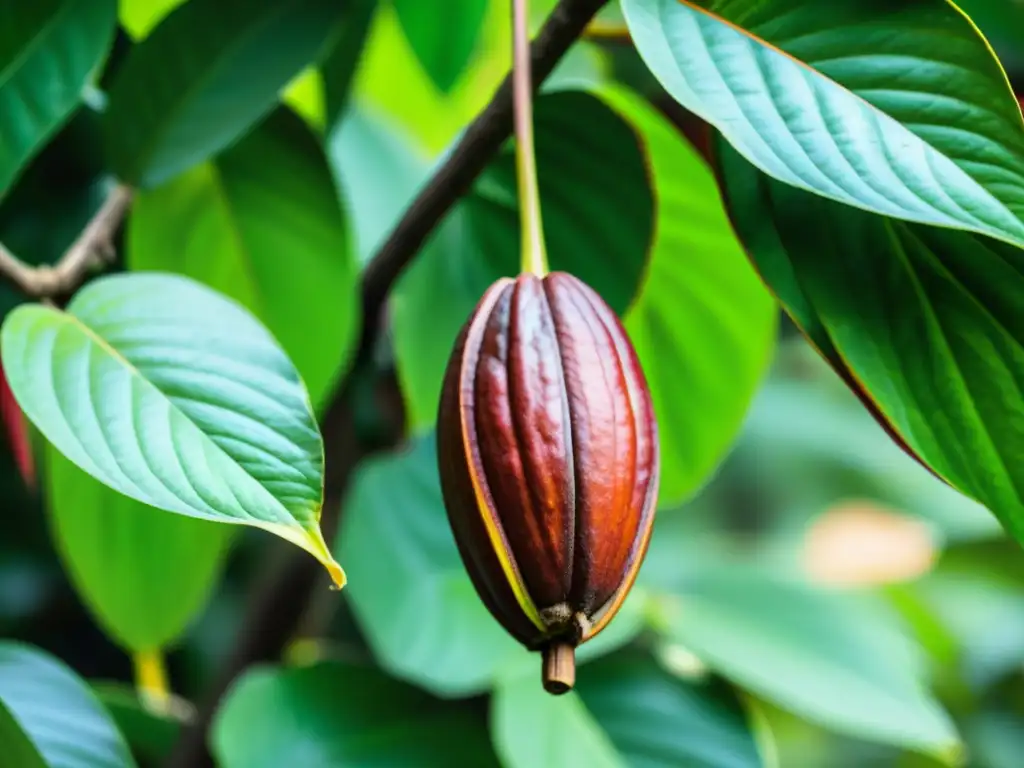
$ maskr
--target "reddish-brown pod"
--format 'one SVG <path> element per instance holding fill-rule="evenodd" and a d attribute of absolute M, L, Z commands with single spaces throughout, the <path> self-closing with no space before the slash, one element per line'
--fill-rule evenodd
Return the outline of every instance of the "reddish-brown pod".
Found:
<path fill-rule="evenodd" d="M 447 368 L 438 420 L 438 455 L 444 501 L 460 554 L 482 601 L 507 631 L 527 648 L 544 652 L 543 683 L 551 693 L 563 693 L 574 685 L 574 648 L 599 633 L 617 612 L 634 581 L 648 545 L 657 494 L 659 463 L 657 429 L 648 387 L 637 356 L 619 319 L 594 290 L 569 273 L 551 272 L 542 278 L 530 273 L 497 281 L 488 289 L 460 333 Z"/>

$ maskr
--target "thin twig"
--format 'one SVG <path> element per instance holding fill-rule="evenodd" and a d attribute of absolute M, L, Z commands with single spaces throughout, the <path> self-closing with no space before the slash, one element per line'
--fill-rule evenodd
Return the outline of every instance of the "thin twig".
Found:
<path fill-rule="evenodd" d="M 86 280 L 90 272 L 95 266 L 113 261 L 115 255 L 114 240 L 117 230 L 127 213 L 133 196 L 133 190 L 128 186 L 120 184 L 111 189 L 102 205 L 80 234 L 56 264 L 32 266 L 20 260 L 0 244 L 0 275 L 28 297 L 39 299 L 47 299 L 72 293 Z"/>
<path fill-rule="evenodd" d="M 322 524 L 328 542 L 333 540 L 341 512 L 341 502 L 354 469 L 369 451 L 358 439 L 353 411 L 354 382 L 370 368 L 380 329 L 384 305 L 393 285 L 426 240 L 513 133 L 512 83 L 509 75 L 486 108 L 464 132 L 461 139 L 410 206 L 364 272 L 362 282 L 363 329 L 352 370 L 332 398 L 322 422 L 327 465 L 326 488 Z M 293 637 L 314 589 L 321 584 L 327 588 L 322 566 L 303 552 L 288 550 L 260 587 L 243 620 L 235 648 L 205 697 L 194 726 L 184 730 L 167 764 L 172 768 L 208 768 L 214 764 L 206 748 L 209 729 L 225 692 L 246 669 L 254 663 L 280 658 L 283 648 Z M 531 47 L 532 79 L 535 88 L 547 77 L 607 0 L 562 0 L 548 18 Z"/>

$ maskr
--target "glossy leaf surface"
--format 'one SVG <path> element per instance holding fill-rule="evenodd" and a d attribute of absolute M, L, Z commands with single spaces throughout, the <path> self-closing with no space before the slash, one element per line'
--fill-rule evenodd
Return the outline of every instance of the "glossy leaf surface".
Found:
<path fill-rule="evenodd" d="M 212 745 L 219 764 L 225 768 L 278 768 L 287 764 L 309 768 L 334 768 L 351 765 L 384 765 L 441 768 L 458 765 L 486 768 L 497 766 L 482 717 L 461 703 L 440 701 L 419 690 L 392 679 L 371 668 L 328 661 L 311 667 L 284 670 L 265 668 L 248 673 L 231 692 L 214 725 Z"/>
<path fill-rule="evenodd" d="M 313 133 L 291 112 L 281 108 L 251 133 L 213 160 L 186 172 L 158 188 L 140 193 L 134 205 L 128 229 L 128 266 L 136 270 L 174 271 L 191 277 L 240 302 L 266 325 L 298 368 L 317 408 L 331 391 L 345 365 L 358 328 L 357 269 L 348 230 L 324 156 Z"/>
<path fill-rule="evenodd" d="M 900 4 L 839 0 L 824 6 L 792 0 L 752 5 L 740 0 L 623 0 L 630 33 L 649 68 L 674 98 L 718 128 L 745 158 L 778 180 L 849 205 L 899 218 L 984 233 L 1024 244 L 1024 121 L 997 60 L 969 20 L 946 0 L 929 0 Z"/>
<path fill-rule="evenodd" d="M 60 768 L 135 768 L 135 763 L 125 743 L 108 715 L 87 685 L 62 663 L 47 654 L 21 643 L 2 641 L 0 645 L 0 706 L 17 722 L 45 763 L 32 764 L 29 751 L 20 746 L 23 763 L 14 763 L 10 768 L 34 768 L 44 765 Z M 10 724 L 4 725 L 5 715 L 0 710 L 0 740 L 9 732 Z M 9 752 L 3 752 L 5 768 Z"/>
<path fill-rule="evenodd" d="M 117 0 L 3 0 L 0 4 L 0 199 L 6 194 L 24 166 L 66 121 L 81 101 L 83 90 L 97 74 L 112 41 L 117 19 Z"/>
<path fill-rule="evenodd" d="M 75 588 L 107 634 L 129 651 L 154 651 L 173 644 L 204 605 L 219 575 L 233 529 L 191 517 L 168 514 L 116 492 L 77 467 L 50 444 L 47 448 L 48 505 L 56 544 Z"/>
<path fill-rule="evenodd" d="M 319 558 L 340 585 L 345 577 L 326 549 L 319 528 L 323 489 L 323 446 L 305 388 L 296 370 L 265 328 L 238 304 L 185 277 L 141 272 L 103 277 L 79 292 L 64 311 L 38 305 L 23 305 L 7 316 L 0 335 L 4 368 L 15 396 L 29 418 L 60 451 L 88 473 L 128 497 L 161 509 L 207 520 L 256 526 L 288 540 Z"/>
<path fill-rule="evenodd" d="M 1018 323 L 1024 309 L 1020 294 L 1024 281 L 1024 250 L 974 234 L 895 221 L 846 207 L 772 181 L 726 147 L 720 159 L 734 219 L 753 259 L 795 319 L 836 364 L 847 368 L 888 425 L 930 468 L 956 488 L 986 505 L 1018 540 L 1024 540 L 1024 476 L 1014 460 L 1024 445 L 1018 427 L 1024 413 L 1016 394 L 1024 383 L 1024 336 Z"/>
<path fill-rule="evenodd" d="M 107 145 L 111 163 L 123 181 L 149 188 L 204 160 L 227 146 L 272 109 L 282 88 L 308 64 L 318 58 L 344 6 L 331 0 L 302 0 L 284 5 L 276 0 L 192 0 L 174 9 L 128 56 L 111 86 L 105 120 Z"/>

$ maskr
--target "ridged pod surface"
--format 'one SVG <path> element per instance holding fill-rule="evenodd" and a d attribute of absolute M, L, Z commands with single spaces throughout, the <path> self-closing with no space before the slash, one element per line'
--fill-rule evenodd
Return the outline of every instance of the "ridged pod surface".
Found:
<path fill-rule="evenodd" d="M 459 551 L 481 600 L 505 629 L 527 648 L 545 652 L 545 687 L 555 694 L 573 687 L 573 649 L 601 631 L 615 615 L 632 585 L 647 549 L 657 495 L 659 460 L 657 429 L 648 387 L 636 354 L 619 319 L 595 291 L 570 273 L 552 272 L 542 278 L 529 273 L 499 280 L 487 290 L 460 333 L 447 368 L 439 412 L 437 439 L 443 496 Z"/>

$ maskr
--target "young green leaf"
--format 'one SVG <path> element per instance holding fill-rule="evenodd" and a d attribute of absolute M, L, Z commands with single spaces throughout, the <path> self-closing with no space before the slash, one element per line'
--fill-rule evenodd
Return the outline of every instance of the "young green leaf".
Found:
<path fill-rule="evenodd" d="M 837 359 L 875 407 L 875 415 L 938 475 L 954 487 L 988 507 L 1018 541 L 1024 541 L 1024 475 L 1016 459 L 1024 445 L 1017 424 L 1024 415 L 1024 408 L 1014 393 L 1024 386 L 1024 337 L 1019 320 L 1024 310 L 1024 250 L 976 234 L 901 222 L 856 210 L 770 180 L 726 146 L 719 155 L 731 211 L 752 258 L 798 322 L 813 315 L 817 336 L 831 347 L 830 363 Z M 770 248 L 764 231 L 774 232 Z"/>
<path fill-rule="evenodd" d="M 268 326 L 299 370 L 317 408 L 330 395 L 345 366 L 358 329 L 359 304 L 358 271 L 348 230 L 324 155 L 310 129 L 288 109 L 279 109 L 251 133 L 214 159 L 155 189 L 139 193 L 128 224 L 127 264 L 133 269 L 183 273 L 239 301 Z M 287 254 L 287 269 L 281 267 Z"/>
<path fill-rule="evenodd" d="M 958 736 L 948 715 L 928 693 L 922 682 L 920 658 L 885 606 L 860 595 L 822 592 L 800 582 L 749 569 L 733 567 L 704 569 L 681 589 L 675 601 L 667 603 L 667 634 L 729 679 L 803 717 L 844 733 L 920 750 L 947 759 L 959 750 Z"/>
<path fill-rule="evenodd" d="M 91 477 L 49 444 L 47 452 L 47 496 L 53 531 L 59 552 L 75 588 L 106 633 L 129 652 L 154 652 L 173 643 L 205 604 L 219 574 L 234 529 L 182 515 L 170 515 L 114 491 Z"/>
<path fill-rule="evenodd" d="M 10 189 L 21 170 L 63 124 L 81 102 L 82 92 L 106 56 L 116 28 L 117 4 L 115 0 L 0 0 L 0 199 Z"/>
<path fill-rule="evenodd" d="M 94 281 L 76 295 L 65 311 L 38 305 L 22 305 L 7 316 L 0 332 L 0 351 L 10 386 L 26 415 L 61 452 L 92 476 L 133 499 L 167 511 L 219 522 L 249 525 L 271 532 L 314 554 L 342 587 L 345 575 L 329 553 L 319 528 L 323 491 L 323 446 L 306 390 L 296 370 L 265 328 L 238 304 L 183 276 L 152 273 L 111 275 Z"/>
<path fill-rule="evenodd" d="M 579 91 L 562 91 L 543 95 L 536 102 L 537 157 L 544 226 L 551 268 L 571 272 L 592 286 L 617 311 L 623 314 L 635 296 L 645 270 L 654 229 L 654 202 L 639 136 L 622 117 L 593 95 Z M 517 202 L 513 156 L 509 148 L 494 162 L 396 287 L 395 338 L 399 375 L 414 427 L 429 427 L 435 420 L 444 369 L 457 333 L 488 286 L 499 277 L 519 273 Z"/>
<path fill-rule="evenodd" d="M 124 182 L 143 187 L 155 186 L 223 149 L 273 108 L 280 90 L 308 64 L 318 59 L 346 5 L 335 0 L 299 0 L 287 4 L 274 0 L 191 0 L 173 10 L 142 42 L 132 49 L 112 84 L 105 120 L 107 146 L 111 164 Z"/>
<path fill-rule="evenodd" d="M 691 683 L 675 679 L 648 657 L 635 651 L 624 651 L 580 669 L 576 692 L 555 698 L 544 692 L 532 675 L 508 678 L 497 688 L 492 714 L 492 728 L 497 748 L 508 768 L 568 768 L 597 766 L 643 768 L 682 766 L 689 768 L 761 768 L 762 762 L 743 707 L 732 689 L 718 681 Z"/>
<path fill-rule="evenodd" d="M 398 19 L 411 47 L 425 70 L 439 89 L 444 92 L 449 92 L 467 66 L 478 44 L 481 30 L 489 5 L 488 0 L 448 0 L 444 5 L 416 0 L 393 0 Z"/>
<path fill-rule="evenodd" d="M 17 642 L 1 641 L 0 646 L 0 761 L 5 768 L 135 768 L 135 763 L 121 735 L 89 687 L 61 662 L 45 653 Z M 30 744 L 14 735 L 12 721 L 19 727 Z M 35 763 L 30 745 L 37 754 Z"/>
<path fill-rule="evenodd" d="M 213 726 L 212 748 L 222 768 L 279 768 L 292 765 L 304 768 L 333 768 L 352 765 L 413 766 L 420 768 L 448 768 L 452 766 L 494 767 L 498 765 L 488 741 L 485 721 L 473 708 L 458 702 L 445 702 L 393 679 L 372 668 L 327 661 L 312 667 L 283 670 L 265 668 L 249 673 L 231 691 Z"/>
<path fill-rule="evenodd" d="M 630 32 L 647 66 L 675 99 L 714 125 L 744 157 L 777 180 L 852 206 L 911 221 L 974 231 L 1024 245 L 1024 121 L 1000 65 L 973 24 L 948 0 L 931 0 L 885 5 L 857 0 L 838 0 L 824 4 L 780 0 L 751 4 L 730 0 L 622 0 Z"/>

